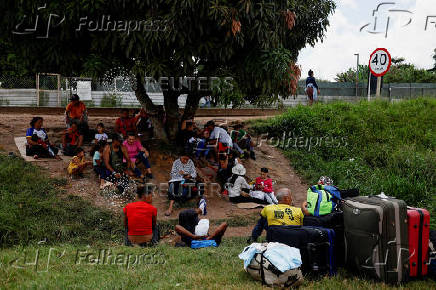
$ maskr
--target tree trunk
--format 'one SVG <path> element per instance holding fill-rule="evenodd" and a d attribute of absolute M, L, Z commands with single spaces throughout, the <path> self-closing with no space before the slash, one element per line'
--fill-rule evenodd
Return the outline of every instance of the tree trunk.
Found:
<path fill-rule="evenodd" d="M 176 140 L 179 129 L 180 113 L 179 115 L 178 97 L 180 96 L 180 92 L 176 91 L 172 91 L 168 90 L 163 92 L 164 100 L 164 104 L 166 116 L 166 123 L 165 125 L 169 140 L 174 143 Z"/>
<path fill-rule="evenodd" d="M 199 106 L 199 102 L 202 96 L 200 95 L 196 92 L 189 92 L 187 98 L 183 116 L 182 117 L 182 121 L 185 120 L 189 120 L 194 118 L 197 110 Z"/>
<path fill-rule="evenodd" d="M 160 140 L 168 144 L 169 140 L 164 124 L 164 111 L 162 106 L 154 105 L 152 101 L 146 92 L 145 88 L 142 81 L 142 77 L 138 74 L 136 77 L 136 82 L 135 95 L 138 100 L 143 108 L 145 109 L 151 120 L 154 128 L 154 138 L 160 139 Z"/>

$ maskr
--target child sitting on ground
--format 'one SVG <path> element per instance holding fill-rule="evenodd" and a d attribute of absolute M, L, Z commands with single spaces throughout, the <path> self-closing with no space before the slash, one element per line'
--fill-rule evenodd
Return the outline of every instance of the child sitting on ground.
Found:
<path fill-rule="evenodd" d="M 95 135 L 95 138 L 94 143 L 96 144 L 101 141 L 103 141 L 107 142 L 108 138 L 108 136 L 105 132 L 105 128 L 103 123 L 98 123 L 96 128 L 97 132 Z"/>
<path fill-rule="evenodd" d="M 263 199 L 269 203 L 270 204 L 277 204 L 277 200 L 274 194 L 272 184 L 272 179 L 268 177 L 268 172 L 269 172 L 267 168 L 261 168 L 261 176 L 255 179 L 254 190 L 250 192 L 250 196 L 254 198 Z"/>
<path fill-rule="evenodd" d="M 71 176 L 77 178 L 81 178 L 83 177 L 83 173 L 87 166 L 92 164 L 92 162 L 90 161 L 86 161 L 85 157 L 85 153 L 83 149 L 84 148 L 78 147 L 76 150 L 76 156 L 73 157 L 69 164 L 68 169 L 67 167 L 68 174 L 73 175 Z"/>
<path fill-rule="evenodd" d="M 111 184 L 111 183 L 106 181 L 105 179 L 110 175 L 110 172 L 105 168 L 102 156 L 103 154 L 104 149 L 107 144 L 106 141 L 102 140 L 95 144 L 90 152 L 93 157 L 93 168 L 95 173 L 99 176 L 100 182 L 100 189 L 102 189 L 107 186 Z"/>

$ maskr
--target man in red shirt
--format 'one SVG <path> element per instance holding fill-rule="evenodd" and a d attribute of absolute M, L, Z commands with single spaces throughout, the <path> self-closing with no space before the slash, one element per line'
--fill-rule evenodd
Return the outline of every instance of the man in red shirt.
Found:
<path fill-rule="evenodd" d="M 127 109 L 122 109 L 121 112 L 121 116 L 116 120 L 115 125 L 115 132 L 123 137 L 123 140 L 127 140 L 126 139 L 128 135 L 128 132 L 132 132 L 136 133 L 135 120 L 135 118 L 131 118 L 129 114 L 129 110 Z"/>
<path fill-rule="evenodd" d="M 137 201 L 126 205 L 123 210 L 124 216 L 124 223 L 126 230 L 126 241 L 125 239 L 126 246 L 130 246 L 134 244 L 144 247 L 150 244 L 154 244 L 158 242 L 159 236 L 156 225 L 157 214 L 157 210 L 152 204 L 152 195 L 153 191 L 149 189 L 146 190 L 144 187 L 138 187 L 137 192 Z"/>

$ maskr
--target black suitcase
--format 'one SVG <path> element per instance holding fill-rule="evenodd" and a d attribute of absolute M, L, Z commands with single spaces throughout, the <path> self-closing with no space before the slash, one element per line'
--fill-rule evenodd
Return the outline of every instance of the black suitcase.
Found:
<path fill-rule="evenodd" d="M 302 267 L 302 271 L 306 274 L 311 274 L 314 276 L 319 276 L 327 274 L 331 275 L 335 275 L 337 271 L 334 250 L 335 233 L 334 230 L 318 227 L 282 226 L 269 226 L 267 233 L 267 242 L 278 242 L 300 249 L 303 264 Z"/>
<path fill-rule="evenodd" d="M 317 217 L 313 216 L 305 216 L 303 220 L 303 226 L 310 226 L 321 227 L 335 230 L 335 247 L 334 247 L 336 262 L 337 267 L 343 267 L 345 264 L 345 245 L 344 230 L 343 211 L 336 211 L 329 214 L 322 216 Z"/>
<path fill-rule="evenodd" d="M 347 269 L 353 269 L 360 273 L 383 281 L 387 283 L 402 283 L 408 278 L 409 256 L 407 214 L 407 206 L 404 201 L 385 196 L 372 196 L 366 197 L 362 196 L 349 199 L 343 204 L 346 248 L 346 259 Z"/>

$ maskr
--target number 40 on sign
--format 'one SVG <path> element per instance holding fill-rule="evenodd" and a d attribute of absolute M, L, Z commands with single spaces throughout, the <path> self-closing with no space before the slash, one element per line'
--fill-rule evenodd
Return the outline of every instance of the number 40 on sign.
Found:
<path fill-rule="evenodd" d="M 378 48 L 371 54 L 369 62 L 369 67 L 371 74 L 377 77 L 377 84 L 376 95 L 380 97 L 381 91 L 381 77 L 385 75 L 389 70 L 391 66 L 391 56 L 387 49 L 383 48 Z M 368 92 L 368 100 L 370 100 L 370 81 L 369 79 Z"/>

